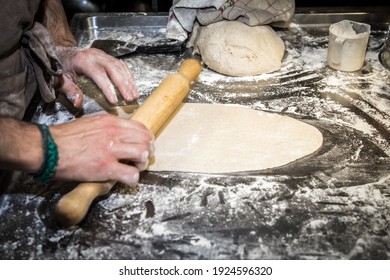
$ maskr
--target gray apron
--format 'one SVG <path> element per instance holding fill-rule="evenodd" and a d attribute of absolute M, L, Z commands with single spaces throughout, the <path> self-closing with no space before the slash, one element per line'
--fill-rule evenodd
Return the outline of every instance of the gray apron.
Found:
<path fill-rule="evenodd" d="M 6 116 L 21 119 L 37 88 L 45 102 L 51 102 L 55 100 L 55 86 L 59 76 L 63 73 L 56 50 L 55 46 L 47 30 L 39 23 L 34 23 L 33 27 L 29 30 L 23 33 L 22 41 L 21 47 L 11 55 L 0 61 L 0 83 L 2 87 L 0 90 L 0 116 Z"/>

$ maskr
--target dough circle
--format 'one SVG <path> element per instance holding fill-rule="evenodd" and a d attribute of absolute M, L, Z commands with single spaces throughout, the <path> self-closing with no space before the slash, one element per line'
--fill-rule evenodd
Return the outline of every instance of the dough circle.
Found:
<path fill-rule="evenodd" d="M 323 138 L 321 132 L 316 128 L 308 124 L 286 116 L 254 110 L 246 107 L 225 105 L 207 104 L 191 104 L 185 103 L 160 133 L 155 142 L 155 161 L 147 168 L 152 171 L 175 171 L 205 173 L 225 173 L 262 170 L 284 165 L 311 154 L 318 150 L 322 146 Z"/>
<path fill-rule="evenodd" d="M 200 54 L 204 63 L 211 69 L 222 74 L 233 76 L 245 76 L 258 75 L 264 73 L 272 72 L 280 69 L 285 49 L 284 42 L 270 26 L 249 26 L 239 21 L 221 21 L 216 23 L 201 27 L 195 41 L 195 48 Z"/>
<path fill-rule="evenodd" d="M 299 159 L 310 155 L 318 150 L 322 146 L 323 140 L 322 133 L 315 127 L 303 122 L 287 116 L 255 110 L 246 107 L 235 105 L 209 104 L 195 103 L 184 103 L 170 119 L 160 131 L 155 142 L 155 158 L 147 169 L 151 171 L 171 171 L 219 174 L 226 173 L 264 170 L 285 165 Z M 116 107 L 112 110 L 99 112 L 99 114 L 108 112 L 123 118 L 129 118 L 132 112 L 137 108 L 133 105 Z"/>

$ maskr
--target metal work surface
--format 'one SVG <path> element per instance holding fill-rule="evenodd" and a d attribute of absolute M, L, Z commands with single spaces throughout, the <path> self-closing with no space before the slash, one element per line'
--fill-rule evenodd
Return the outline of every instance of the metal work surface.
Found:
<path fill-rule="evenodd" d="M 68 230 L 57 228 L 53 220 L 53 207 L 61 196 L 76 185 L 71 183 L 39 185 L 26 175 L 15 174 L 9 192 L 0 198 L 0 257 L 6 259 L 286 259 L 390 259 L 390 72 L 378 62 L 378 55 L 384 41 L 390 18 L 380 15 L 359 13 L 353 14 L 297 14 L 289 29 L 276 30 L 287 45 L 281 71 L 252 77 L 226 77 L 205 68 L 185 102 L 239 104 L 255 109 L 288 115 L 317 127 L 324 135 L 324 146 L 312 156 L 279 168 L 235 174 L 208 175 L 171 172 L 144 172 L 137 187 L 115 186 L 111 193 L 94 204 L 85 220 L 76 228 Z M 74 19 L 72 28 L 81 47 L 89 46 L 94 39 L 119 39 L 142 43 L 164 35 L 166 19 L 164 15 L 107 14 L 103 15 L 80 15 Z M 326 63 L 329 24 L 345 18 L 370 23 L 372 29 L 365 63 L 361 71 L 349 73 L 332 70 Z M 134 73 L 141 95 L 140 104 L 165 77 L 176 70 L 182 58 L 182 53 L 163 55 L 133 55 L 124 59 Z M 39 105 L 32 120 L 52 124 L 60 123 L 109 107 L 95 86 L 88 79 L 81 79 L 80 84 L 87 96 L 83 112 L 73 112 L 62 99 L 51 105 Z"/>

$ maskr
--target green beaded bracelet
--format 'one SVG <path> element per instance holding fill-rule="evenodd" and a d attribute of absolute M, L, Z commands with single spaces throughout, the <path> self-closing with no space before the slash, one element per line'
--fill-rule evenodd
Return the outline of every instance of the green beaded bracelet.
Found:
<path fill-rule="evenodd" d="M 34 178 L 41 182 L 47 182 L 51 180 L 55 175 L 59 157 L 58 153 L 58 149 L 56 144 L 49 129 L 47 125 L 41 124 L 36 124 L 40 131 L 42 135 L 43 143 L 44 159 L 42 164 L 40 168 L 36 173 L 32 174 Z"/>

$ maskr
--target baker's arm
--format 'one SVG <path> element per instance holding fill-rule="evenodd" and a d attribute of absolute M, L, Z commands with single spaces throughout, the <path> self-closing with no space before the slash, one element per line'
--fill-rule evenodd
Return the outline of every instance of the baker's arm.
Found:
<path fill-rule="evenodd" d="M 18 170 L 30 173 L 37 172 L 42 163 L 43 159 L 42 138 L 39 130 L 37 126 L 11 118 L 5 117 L 0 117 L 0 126 L 2 130 L 0 140 L 0 170 Z"/>
<path fill-rule="evenodd" d="M 69 25 L 67 21 L 66 15 L 61 0 L 43 0 L 41 4 L 41 9 L 40 20 L 43 25 L 47 28 L 53 39 L 55 44 L 58 46 L 72 47 L 77 46 L 76 40 L 70 30 Z"/>
<path fill-rule="evenodd" d="M 119 92 L 126 101 L 131 101 L 139 97 L 139 93 L 136 87 L 133 76 L 126 63 L 123 62 L 97 49 L 90 48 L 84 49 L 77 48 L 76 40 L 70 30 L 61 0 L 43 0 L 39 16 L 40 20 L 48 30 L 57 46 L 58 51 L 63 68 L 63 74 L 60 80 L 58 91 L 62 93 L 73 103 L 75 107 L 82 107 L 83 93 L 77 85 L 78 80 L 80 76 L 84 75 L 90 78 L 96 83 L 110 103 L 114 104 L 118 102 L 117 94 L 114 88 L 117 88 Z"/>
<path fill-rule="evenodd" d="M 133 185 L 137 183 L 139 178 L 139 172 L 145 170 L 150 157 L 153 157 L 153 134 L 145 126 L 138 122 L 109 115 L 100 115 L 81 118 L 68 123 L 49 127 L 50 132 L 57 146 L 59 158 L 56 167 L 54 179 L 81 181 L 101 181 L 116 180 L 128 185 Z M 36 125 L 5 117 L 0 117 L 1 134 L 0 139 L 0 170 L 18 170 L 28 173 L 34 173 L 41 169 L 44 155 L 43 138 L 40 131 Z M 133 166 L 122 163 L 122 160 L 133 162 Z"/>

